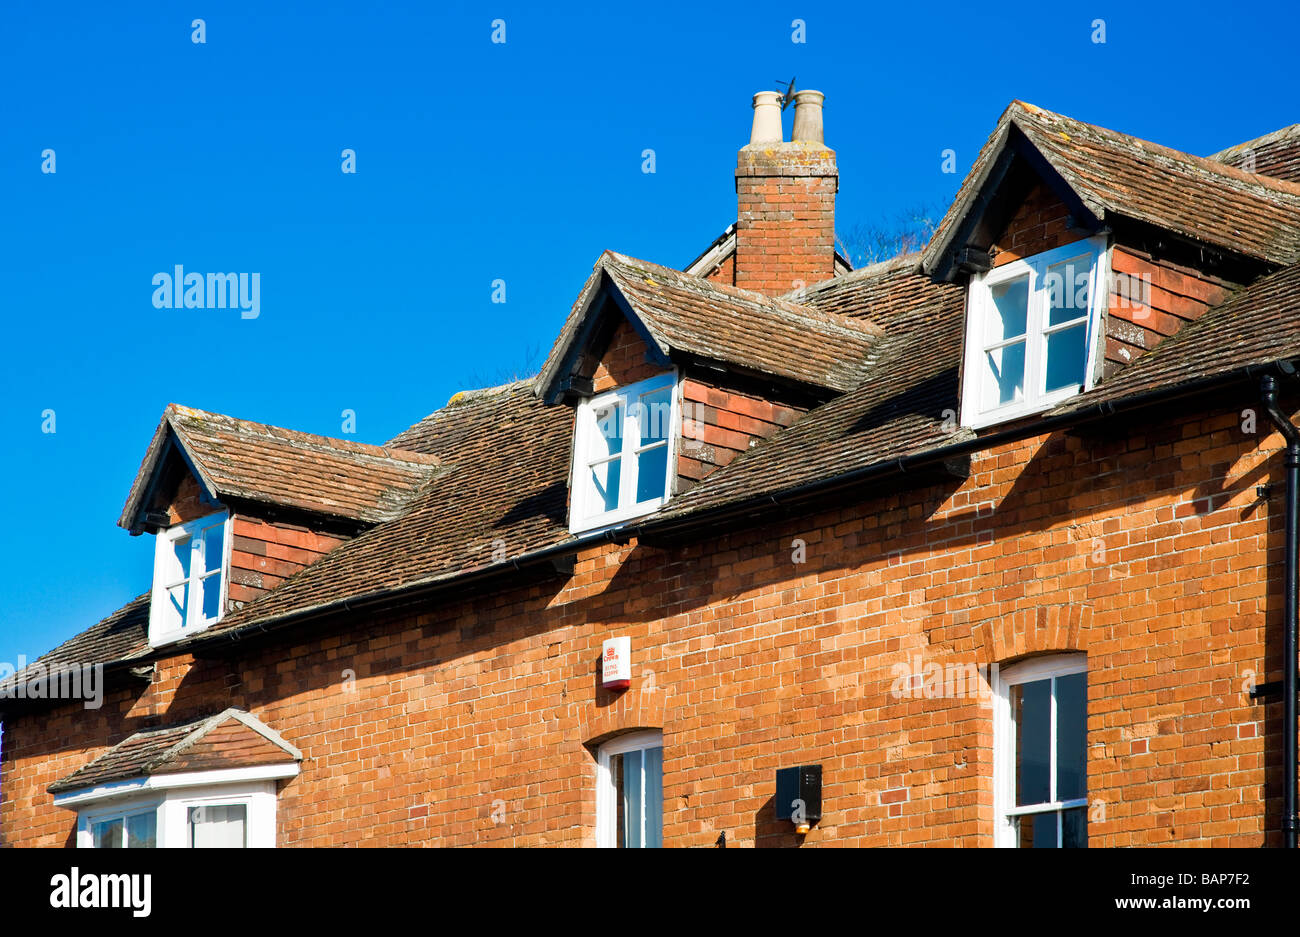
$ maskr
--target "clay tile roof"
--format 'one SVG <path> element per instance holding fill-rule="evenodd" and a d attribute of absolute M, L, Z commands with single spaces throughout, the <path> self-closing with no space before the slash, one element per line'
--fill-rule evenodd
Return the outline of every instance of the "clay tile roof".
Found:
<path fill-rule="evenodd" d="M 125 661 L 145 655 L 149 650 L 147 634 L 150 602 L 149 592 L 135 598 L 113 613 L 32 662 L 21 671 L 0 682 L 0 709 L 4 704 L 4 700 L 12 696 L 12 689 L 18 684 L 35 678 L 38 668 L 42 673 L 53 667 L 76 667 Z"/>
<path fill-rule="evenodd" d="M 1099 220 L 1110 214 L 1149 223 L 1189 239 L 1273 264 L 1288 264 L 1300 260 L 1300 184 L 1246 172 L 1220 162 L 1192 155 L 1056 114 L 1016 100 L 1004 113 L 923 255 L 926 271 L 933 271 L 951 247 L 958 228 L 1007 144 L 1011 127 L 1019 131 Z"/>
<path fill-rule="evenodd" d="M 874 324 L 704 279 L 655 264 L 606 251 L 597 262 L 540 374 L 538 388 L 541 393 L 555 379 L 605 278 L 616 288 L 665 357 L 677 351 L 736 366 L 745 370 L 840 392 L 849 390 L 861 380 L 866 355 L 881 331 Z"/>
<path fill-rule="evenodd" d="M 182 772 L 294 763 L 302 759 L 302 753 L 254 716 L 235 707 L 212 716 L 180 725 L 135 733 L 75 772 L 51 784 L 47 792 L 57 794 L 136 778 Z"/>
<path fill-rule="evenodd" d="M 1300 183 L 1300 124 L 1295 124 L 1227 148 L 1206 158 L 1259 174 Z M 1253 169 L 1249 169 L 1246 164 L 1248 160 Z"/>
<path fill-rule="evenodd" d="M 567 485 L 572 412 L 566 407 L 546 406 L 533 392 L 531 380 L 458 395 L 442 408 L 392 441 L 442 458 L 445 468 L 410 504 L 401 517 L 366 531 L 344 543 L 273 590 L 229 614 L 204 634 L 211 634 L 382 590 L 423 585 L 496 565 L 506 566 L 521 554 L 572 539 L 567 526 Z"/>
<path fill-rule="evenodd" d="M 934 282 L 920 273 L 920 252 L 904 255 L 863 267 L 851 273 L 787 294 L 786 298 L 814 309 L 848 318 L 868 316 L 871 322 L 889 335 L 893 333 L 896 321 L 918 307 L 934 301 L 936 297 L 953 293 L 960 289 L 952 284 Z"/>
<path fill-rule="evenodd" d="M 119 523 L 128 529 L 134 525 L 148 481 L 158 464 L 165 435 L 171 431 L 213 497 L 243 499 L 367 523 L 376 523 L 396 517 L 407 503 L 438 471 L 438 458 L 397 448 L 387 448 L 299 432 L 172 404 L 168 407 L 143 463 Z"/>
<path fill-rule="evenodd" d="M 944 421 L 944 411 L 958 412 L 958 369 L 963 329 L 964 291 L 955 285 L 935 283 L 917 273 L 914 255 L 866 267 L 802 293 L 805 302 L 817 308 L 836 308 L 846 315 L 867 315 L 884 326 L 886 335 L 873 350 L 867 375 L 857 388 L 814 409 L 790 427 L 752 447 L 691 490 L 675 498 L 649 522 L 664 521 L 760 495 L 772 494 L 879 462 L 923 451 L 958 439 Z"/>

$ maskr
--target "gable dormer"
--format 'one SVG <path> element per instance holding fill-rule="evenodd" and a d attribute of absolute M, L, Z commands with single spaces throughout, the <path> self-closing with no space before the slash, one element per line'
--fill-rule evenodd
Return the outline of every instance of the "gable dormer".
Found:
<path fill-rule="evenodd" d="M 967 290 L 962 379 L 962 424 L 976 429 L 1044 411 L 1100 383 L 1225 298 L 1235 288 L 1280 265 L 1300 260 L 1300 185 L 1258 176 L 1013 102 L 985 146 L 922 258 L 923 270 L 935 280 L 962 283 Z"/>
<path fill-rule="evenodd" d="M 153 647 L 174 642 L 215 626 L 227 612 L 271 590 L 357 533 L 398 515 L 412 497 L 439 471 L 439 459 L 418 453 L 367 445 L 277 428 L 169 404 L 147 452 L 118 524 L 135 534 L 148 533 L 155 535 L 155 555 L 149 614 L 149 642 Z"/>
<path fill-rule="evenodd" d="M 855 387 L 870 365 L 870 352 L 881 331 L 868 322 L 823 312 L 608 252 L 597 263 L 536 382 L 536 393 L 549 403 L 575 407 L 573 462 L 570 483 L 570 529 L 575 532 L 615 525 L 657 510 L 675 493 L 688 488 L 762 439 L 793 423 L 807 408 Z"/>

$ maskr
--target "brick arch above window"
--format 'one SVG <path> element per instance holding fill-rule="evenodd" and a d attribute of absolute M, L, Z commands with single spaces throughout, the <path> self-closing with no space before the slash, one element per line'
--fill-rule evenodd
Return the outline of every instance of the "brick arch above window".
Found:
<path fill-rule="evenodd" d="M 1020 609 L 1008 615 L 976 624 L 972 630 L 978 662 L 982 664 L 1004 664 L 1039 654 L 1086 650 L 1092 614 L 1092 606 L 1073 604 Z"/>
<path fill-rule="evenodd" d="M 619 735 L 634 731 L 652 729 L 663 729 L 664 723 L 666 692 L 661 689 L 629 689 L 605 705 L 588 704 L 582 713 L 579 723 L 580 742 L 593 751 L 602 744 Z"/>

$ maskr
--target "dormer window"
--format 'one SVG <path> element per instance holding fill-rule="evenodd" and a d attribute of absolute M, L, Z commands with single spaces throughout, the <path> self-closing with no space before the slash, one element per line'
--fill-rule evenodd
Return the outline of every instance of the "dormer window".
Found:
<path fill-rule="evenodd" d="M 225 511 L 160 530 L 156 535 L 154 574 L 150 616 L 150 644 L 154 646 L 170 642 L 200 631 L 219 620 L 225 607 L 230 539 L 230 517 Z"/>
<path fill-rule="evenodd" d="M 668 373 L 589 398 L 577 404 L 571 499 L 570 531 L 575 532 L 591 530 L 652 512 L 666 502 L 671 491 L 675 430 L 679 422 L 675 374 Z"/>
<path fill-rule="evenodd" d="M 1045 410 L 1091 387 L 1105 288 L 1104 271 L 1105 239 L 1091 238 L 1006 264 L 973 277 L 969 289 L 964 368 L 962 424 L 981 427 Z"/>

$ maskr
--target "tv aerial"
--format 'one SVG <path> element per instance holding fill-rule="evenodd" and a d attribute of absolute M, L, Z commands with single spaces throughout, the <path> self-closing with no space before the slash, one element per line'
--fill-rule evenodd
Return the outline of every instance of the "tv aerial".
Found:
<path fill-rule="evenodd" d="M 795 77 L 792 77 L 787 84 L 778 79 L 775 81 L 779 88 L 784 87 L 784 90 L 780 92 L 782 96 L 782 103 L 781 108 L 782 113 L 792 101 L 795 90 Z"/>

